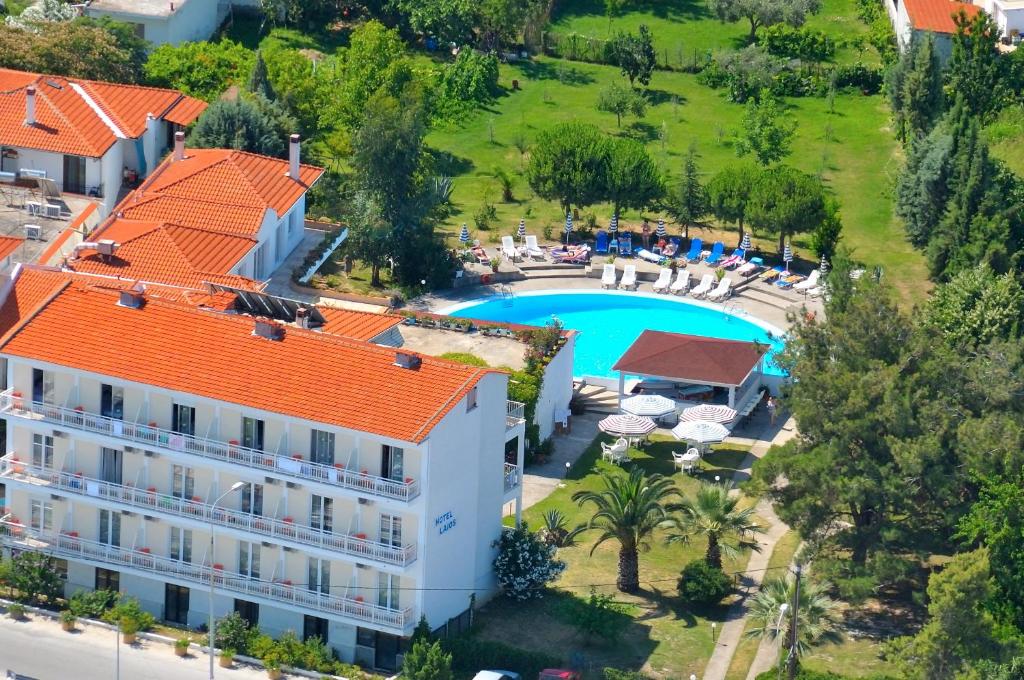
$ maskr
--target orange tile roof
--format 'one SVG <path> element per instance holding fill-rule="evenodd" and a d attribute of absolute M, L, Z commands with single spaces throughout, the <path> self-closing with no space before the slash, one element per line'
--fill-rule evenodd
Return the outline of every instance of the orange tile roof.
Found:
<path fill-rule="evenodd" d="M 149 298 L 141 309 L 120 307 L 114 294 L 74 280 L 7 337 L 0 348 L 4 354 L 76 368 L 122 379 L 410 442 L 419 443 L 481 378 L 492 371 L 424 356 L 418 370 L 395 366 L 395 350 L 330 335 L 288 327 L 282 340 L 270 340 L 254 335 L 252 317 L 205 311 L 174 302 Z"/>
<path fill-rule="evenodd" d="M 119 131 L 130 137 L 139 137 L 145 129 L 147 113 L 159 117 L 186 98 L 179 91 L 73 79 L 4 69 L 0 69 L 0 145 L 36 149 L 45 151 L 99 158 L 116 142 L 117 135 L 76 88 L 80 88 L 110 120 Z M 28 84 L 36 86 L 36 125 L 25 125 L 27 89 Z"/>
<path fill-rule="evenodd" d="M 256 235 L 263 223 L 267 208 L 261 207 L 240 206 L 185 198 L 157 193 L 149 194 L 136 190 L 126 198 L 118 207 L 116 213 L 130 219 L 172 222 L 182 225 L 222 232 L 249 235 Z"/>
<path fill-rule="evenodd" d="M 5 236 L 0 236 L 0 261 L 12 255 L 25 241 L 24 238 Z"/>
<path fill-rule="evenodd" d="M 9 293 L 0 306 L 0 337 L 7 335 L 19 323 L 30 317 L 42 303 L 50 298 L 70 282 L 69 277 L 57 270 L 28 267 L 23 266 L 16 271 Z"/>
<path fill-rule="evenodd" d="M 248 289 L 258 289 L 258 284 L 250 279 L 229 273 L 257 242 L 251 238 L 172 224 L 124 219 L 113 219 L 89 236 L 93 240 L 110 239 L 120 244 L 113 256 L 107 258 L 92 250 L 85 250 L 66 262 L 71 271 L 96 274 L 130 280 L 196 288 L 208 281 Z"/>
<path fill-rule="evenodd" d="M 191 97 L 183 96 L 163 115 L 164 120 L 184 126 L 193 123 L 205 111 L 208 105 L 206 102 Z"/>
<path fill-rule="evenodd" d="M 325 319 L 325 324 L 319 329 L 323 332 L 359 340 L 371 340 L 390 329 L 402 323 L 403 318 L 397 315 L 381 314 L 321 306 L 316 306 Z"/>
<path fill-rule="evenodd" d="M 324 173 L 324 169 L 304 164 L 300 166 L 300 179 L 296 181 L 287 176 L 289 161 L 230 149 L 188 149 L 183 160 L 175 161 L 170 157 L 157 168 L 139 189 L 145 195 L 157 193 L 195 201 L 222 203 L 253 208 L 272 208 L 280 218 Z"/>
<path fill-rule="evenodd" d="M 914 29 L 938 33 L 953 34 L 957 29 L 953 18 L 962 8 L 968 17 L 973 17 L 982 9 L 978 6 L 968 3 L 951 0 L 904 0 L 906 9 L 912 25 Z"/>

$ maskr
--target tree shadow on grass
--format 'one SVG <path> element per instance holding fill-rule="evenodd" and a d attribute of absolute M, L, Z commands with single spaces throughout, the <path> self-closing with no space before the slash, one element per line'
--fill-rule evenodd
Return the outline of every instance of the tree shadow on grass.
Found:
<path fill-rule="evenodd" d="M 628 13 L 649 14 L 661 19 L 676 21 L 681 21 L 705 19 L 711 16 L 703 0 L 637 0 L 629 4 Z M 603 0 L 564 0 L 559 3 L 553 19 L 557 21 L 563 17 L 595 15 L 605 16 L 605 6 Z M 615 23 L 613 19 L 612 27 L 615 31 Z"/>
<path fill-rule="evenodd" d="M 521 69 L 529 79 L 538 81 L 549 80 L 556 80 L 565 85 L 584 85 L 593 83 L 596 79 L 590 74 L 582 71 L 576 67 L 562 62 L 540 61 L 531 61 L 522 64 Z"/>
<path fill-rule="evenodd" d="M 622 136 L 631 138 L 644 143 L 652 142 L 658 139 L 660 128 L 650 123 L 643 121 L 634 121 L 620 130 Z"/>
<path fill-rule="evenodd" d="M 454 155 L 453 153 L 444 150 L 430 149 L 430 153 L 432 154 L 435 168 L 437 174 L 453 177 L 459 176 L 468 173 L 474 169 L 475 165 L 471 159 Z"/>
<path fill-rule="evenodd" d="M 650 106 L 657 106 L 663 104 L 671 104 L 674 96 L 678 101 L 678 105 L 685 105 L 688 101 L 684 94 L 658 89 L 647 89 L 642 91 L 647 101 Z"/>

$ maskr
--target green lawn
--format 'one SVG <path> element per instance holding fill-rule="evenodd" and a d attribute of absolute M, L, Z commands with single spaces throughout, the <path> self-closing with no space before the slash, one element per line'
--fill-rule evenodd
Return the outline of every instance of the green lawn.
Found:
<path fill-rule="evenodd" d="M 895 667 L 888 662 L 880 658 L 881 644 L 877 641 L 861 638 L 847 638 L 839 645 L 824 645 L 802 659 L 803 665 L 809 669 L 821 671 L 837 671 L 848 677 L 859 678 L 880 674 L 899 677 Z"/>
<path fill-rule="evenodd" d="M 1006 108 L 995 122 L 990 125 L 986 131 L 990 140 L 993 155 L 1001 159 L 1019 176 L 1024 177 L 1024 108 L 1018 105 Z"/>
<path fill-rule="evenodd" d="M 587 665 L 597 670 L 589 676 L 597 678 L 603 665 L 642 670 L 657 678 L 678 678 L 701 673 L 712 650 L 711 622 L 723 623 L 726 606 L 700 611 L 685 607 L 676 600 L 676 580 L 683 565 L 702 556 L 707 543 L 696 539 L 688 544 L 664 545 L 660 531 L 648 551 L 640 555 L 642 593 L 636 596 L 623 595 L 614 586 L 617 570 L 617 544 L 607 542 L 590 555 L 591 535 L 583 533 L 575 546 L 559 549 L 559 556 L 569 566 L 555 586 L 557 594 L 526 604 L 511 604 L 499 600 L 487 605 L 481 617 L 481 636 L 552 654 L 567 661 L 575 654 L 584 656 Z M 616 600 L 628 606 L 633 619 L 621 641 L 586 645 L 558 616 L 559 602 L 569 592 L 585 597 L 593 584 L 599 592 L 615 594 Z M 700 479 L 729 478 L 747 453 L 743 449 L 723 448 L 709 454 L 699 477 L 686 476 L 674 471 L 670 453 L 681 445 L 671 438 L 657 438 L 643 450 L 630 450 L 633 463 L 648 471 L 671 475 L 683 493 L 693 493 Z M 601 461 L 598 439 L 576 463 L 563 486 L 523 514 L 533 529 L 542 526 L 542 514 L 556 508 L 565 514 L 573 527 L 589 518 L 590 509 L 580 509 L 570 498 L 575 491 L 601 489 L 598 471 L 615 471 L 615 466 Z M 726 572 L 740 569 L 747 563 L 747 554 L 725 564 Z"/>

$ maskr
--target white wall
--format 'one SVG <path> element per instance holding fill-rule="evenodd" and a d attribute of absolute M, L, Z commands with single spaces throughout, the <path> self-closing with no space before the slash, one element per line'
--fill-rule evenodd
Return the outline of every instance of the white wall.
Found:
<path fill-rule="evenodd" d="M 107 16 L 113 19 L 133 24 L 142 24 L 144 28 L 144 38 L 155 46 L 167 43 L 177 45 L 186 41 L 199 41 L 208 39 L 217 29 L 217 2 L 210 0 L 178 0 L 178 9 L 169 16 L 156 17 L 123 12 L 109 11 L 93 7 L 86 8 L 86 15 L 93 17 Z"/>
<path fill-rule="evenodd" d="M 573 381 L 573 364 L 576 334 L 574 332 L 548 365 L 545 371 L 535 413 L 535 422 L 539 426 L 541 442 L 545 440 L 554 432 L 554 421 L 555 415 L 559 409 L 567 408 L 572 397 Z"/>
<path fill-rule="evenodd" d="M 122 184 L 124 163 L 124 152 L 123 143 L 115 143 L 102 159 L 102 175 L 95 184 L 102 184 L 103 190 L 103 197 L 101 207 L 102 216 L 107 216 L 116 204 L 118 195 Z M 89 167 L 87 162 L 87 174 L 90 186 L 94 183 L 89 173 Z"/>

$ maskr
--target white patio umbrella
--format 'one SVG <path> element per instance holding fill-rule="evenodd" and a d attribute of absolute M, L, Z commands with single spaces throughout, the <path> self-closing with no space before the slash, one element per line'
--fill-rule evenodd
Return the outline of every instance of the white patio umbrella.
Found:
<path fill-rule="evenodd" d="M 601 431 L 610 434 L 629 436 L 644 436 L 656 429 L 656 424 L 651 418 L 629 414 L 608 416 L 599 422 L 598 426 Z"/>
<path fill-rule="evenodd" d="M 468 229 L 467 224 L 464 223 L 462 226 L 459 239 L 463 244 L 468 243 L 470 239 L 470 235 Z"/>
<path fill-rule="evenodd" d="M 524 240 L 526 235 L 526 231 L 525 220 L 521 219 L 519 223 L 518 230 L 517 234 L 522 244 L 523 240 Z"/>
<path fill-rule="evenodd" d="M 703 444 L 720 442 L 729 435 L 729 430 L 719 423 L 707 421 L 684 421 L 672 429 L 672 434 L 678 439 Z"/>
<path fill-rule="evenodd" d="M 715 423 L 728 423 L 735 419 L 737 412 L 733 409 L 723 405 L 716 405 L 704 404 L 687 408 L 682 411 L 680 417 L 680 422 L 684 422 L 705 421 Z"/>
<path fill-rule="evenodd" d="M 623 400 L 621 406 L 621 410 L 626 413 L 639 416 L 648 416 L 656 418 L 674 413 L 676 406 L 674 400 L 668 398 L 660 395 L 647 394 L 649 395 L 637 395 Z"/>
<path fill-rule="evenodd" d="M 750 250 L 752 245 L 750 236 L 749 232 L 744 232 L 741 242 L 740 247 L 745 251 Z"/>
<path fill-rule="evenodd" d="M 567 212 L 566 220 L 564 229 L 566 237 L 566 244 L 568 245 L 570 233 L 573 231 L 573 223 L 572 216 L 571 212 Z"/>
<path fill-rule="evenodd" d="M 826 274 L 830 269 L 830 265 L 825 255 L 823 253 L 820 263 L 819 268 L 822 274 Z"/>
<path fill-rule="evenodd" d="M 786 271 L 788 272 L 789 263 L 793 260 L 793 254 L 792 249 L 789 243 L 787 242 L 784 248 L 783 256 L 783 260 L 785 263 Z"/>
<path fill-rule="evenodd" d="M 663 219 L 659 219 L 657 225 L 656 234 L 659 239 L 663 239 L 666 235 L 666 229 L 665 224 Z"/>
<path fill-rule="evenodd" d="M 610 221 L 609 226 L 609 232 L 614 235 L 618 229 L 618 218 L 617 214 L 613 214 Z"/>

